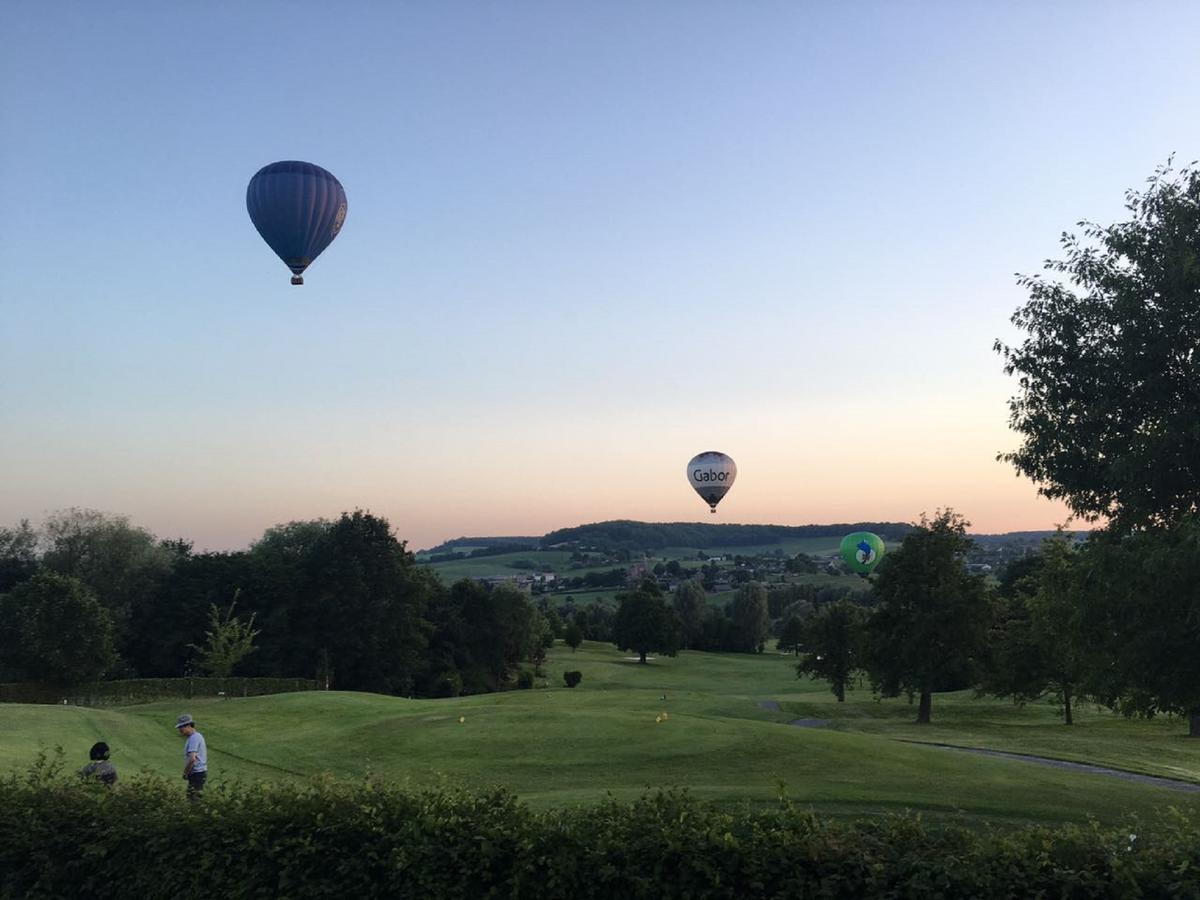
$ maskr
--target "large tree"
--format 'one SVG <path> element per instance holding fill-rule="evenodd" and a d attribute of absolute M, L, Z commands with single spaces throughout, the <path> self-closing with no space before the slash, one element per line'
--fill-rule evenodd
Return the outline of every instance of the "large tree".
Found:
<path fill-rule="evenodd" d="M 522 661 L 537 654 L 547 637 L 540 615 L 524 593 L 512 586 L 502 584 L 490 589 L 479 582 L 462 579 L 445 591 L 438 592 L 431 602 L 428 614 L 433 626 L 428 653 L 429 664 L 428 679 L 432 685 L 442 684 L 449 673 L 457 673 L 461 690 L 467 693 L 489 692 L 503 689 Z M 445 693 L 433 687 L 433 693 Z"/>
<path fill-rule="evenodd" d="M 802 651 L 803 655 L 796 667 L 798 676 L 810 675 L 828 682 L 838 702 L 844 702 L 846 688 L 851 685 L 861 665 L 862 630 L 865 617 L 862 608 L 848 600 L 844 599 L 825 606 L 802 622 L 796 645 L 798 654 Z"/>
<path fill-rule="evenodd" d="M 239 607 L 258 614 L 257 621 L 262 622 L 263 596 L 255 573 L 258 569 L 255 559 L 245 552 L 223 553 L 177 554 L 173 569 L 157 590 L 143 598 L 133 610 L 125 651 L 126 662 L 144 677 L 177 677 L 183 674 L 191 653 L 188 645 L 205 632 L 208 612 L 212 604 L 224 604 L 240 590 Z M 245 661 L 242 674 L 300 674 L 282 670 L 274 665 L 285 642 L 286 630 L 281 627 L 275 640 L 268 626 L 260 651 Z"/>
<path fill-rule="evenodd" d="M 19 583 L 28 579 L 36 572 L 38 563 L 38 535 L 27 519 L 23 519 L 14 528 L 0 527 L 0 595 Z"/>
<path fill-rule="evenodd" d="M 1095 657 L 1105 663 L 1092 669 L 1091 692 L 1107 705 L 1129 715 L 1150 717 L 1164 712 L 1188 717 L 1190 737 L 1200 738 L 1200 592 L 1200 517 L 1187 517 L 1169 528 L 1152 528 L 1132 535 L 1102 534 L 1092 539 L 1085 551 L 1087 606 L 1082 610 L 1083 624 Z"/>
<path fill-rule="evenodd" d="M 304 576 L 297 599 L 289 608 L 286 663 L 289 674 L 311 674 L 320 665 L 332 669 L 333 682 L 341 689 L 410 694 L 424 666 L 428 626 L 423 616 L 437 577 L 416 564 L 412 554 L 394 537 L 386 520 L 362 511 L 350 514 L 344 514 L 311 544 L 304 556 Z"/>
<path fill-rule="evenodd" d="M 1088 520 L 1108 518 L 1109 526 L 1091 559 L 1107 571 L 1109 580 L 1094 579 L 1095 595 L 1114 604 L 1102 606 L 1115 627 L 1096 631 L 1097 639 L 1114 638 L 1126 664 L 1112 667 L 1103 692 L 1111 706 L 1129 710 L 1179 709 L 1191 702 L 1179 695 L 1179 686 L 1196 680 L 1194 662 L 1200 655 L 1195 612 L 1186 586 L 1175 578 L 1180 569 L 1200 569 L 1200 560 L 1172 560 L 1172 567 L 1158 569 L 1130 554 L 1160 557 L 1158 548 L 1172 545 L 1174 553 L 1200 553 L 1188 537 L 1200 507 L 1200 168 L 1171 169 L 1169 164 L 1156 172 L 1144 190 L 1127 192 L 1128 219 L 1106 227 L 1082 222 L 1083 236 L 1063 235 L 1063 259 L 1046 262 L 1057 278 L 1022 277 L 1031 299 L 1014 314 L 1013 322 L 1025 335 L 1017 346 L 996 342 L 1007 373 L 1018 377 L 1018 393 L 1010 401 L 1011 425 L 1023 438 L 1019 449 L 1002 457 L 1037 483 L 1042 494 L 1064 500 L 1074 512 Z M 1156 648 L 1148 633 L 1174 638 Z M 1169 530 L 1179 524 L 1184 530 L 1173 537 Z"/>
<path fill-rule="evenodd" d="M 565 627 L 563 637 L 564 643 L 572 649 L 572 653 L 576 651 L 583 641 L 583 633 L 579 625 L 572 621 Z"/>
<path fill-rule="evenodd" d="M 672 605 L 679 619 L 681 627 L 681 645 L 683 649 L 696 649 L 702 637 L 704 616 L 708 606 L 706 593 L 702 584 L 698 579 L 689 579 L 680 583 L 672 595 Z"/>
<path fill-rule="evenodd" d="M 767 591 L 760 583 L 751 582 L 738 588 L 730 605 L 730 619 L 732 623 L 733 649 L 740 652 L 762 652 L 769 634 L 770 624 Z"/>
<path fill-rule="evenodd" d="M 78 579 L 49 572 L 40 572 L 0 597 L 0 652 L 6 669 L 15 670 L 28 679 L 63 686 L 73 686 L 100 678 L 114 661 L 111 618 L 108 612 Z"/>
<path fill-rule="evenodd" d="M 799 609 L 794 609 L 788 611 L 779 623 L 777 635 L 777 649 L 783 652 L 793 651 L 798 657 L 801 652 L 806 621 L 809 616 L 802 615 Z"/>
<path fill-rule="evenodd" d="M 653 580 L 647 579 L 637 590 L 618 594 L 619 605 L 613 627 L 613 641 L 620 648 L 639 653 L 639 662 L 645 665 L 648 653 L 653 652 L 674 656 L 680 645 L 680 627 L 678 618 L 672 608 L 667 605 L 657 585 Z"/>
<path fill-rule="evenodd" d="M 1089 644 L 1089 636 L 1083 621 L 1087 600 L 1080 555 L 1070 537 L 1060 534 L 1045 542 L 1036 564 L 1025 566 L 1028 574 L 1017 580 L 998 599 L 989 642 L 988 666 L 981 687 L 985 692 L 1025 702 L 1049 693 L 1056 697 L 1063 712 L 1065 724 L 1073 725 L 1073 702 L 1093 668 L 1097 652 Z"/>
<path fill-rule="evenodd" d="M 1076 514 L 1090 521 L 1106 517 L 1126 529 L 1171 522 L 1200 508 L 1200 175 L 1200 170 L 1187 168 L 1175 173 L 1167 166 L 1156 172 L 1143 192 L 1127 192 L 1128 221 L 1105 226 L 1082 222 L 1083 237 L 1062 235 L 1063 258 L 1044 264 L 1055 277 L 1032 275 L 1018 278 L 1031 297 L 1011 319 L 1024 336 L 1016 346 L 996 342 L 1006 373 L 1018 377 L 1018 392 L 1010 401 L 1010 425 L 1023 438 L 1020 448 L 1001 456 L 1034 481 L 1043 495 L 1064 501 Z"/>
<path fill-rule="evenodd" d="M 882 696 L 919 695 L 918 723 L 930 722 L 932 693 L 969 686 L 979 658 L 985 648 L 990 611 L 984 578 L 967 573 L 965 557 L 973 542 L 966 535 L 967 521 L 947 508 L 930 520 L 924 516 L 891 554 L 875 575 L 874 594 L 879 604 L 867 622 L 863 660 L 874 687 Z"/>
<path fill-rule="evenodd" d="M 127 517 L 111 515 L 89 509 L 72 508 L 54 513 L 42 524 L 41 533 L 45 548 L 43 563 L 45 567 L 60 574 L 78 578 L 110 613 L 118 652 L 125 655 L 134 636 L 130 623 L 139 609 L 149 603 L 168 577 L 177 555 L 147 530 L 131 524 Z"/>

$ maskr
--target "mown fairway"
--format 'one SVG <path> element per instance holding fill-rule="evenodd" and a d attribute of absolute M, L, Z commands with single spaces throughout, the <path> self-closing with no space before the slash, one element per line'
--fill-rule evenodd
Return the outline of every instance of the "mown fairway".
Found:
<path fill-rule="evenodd" d="M 1118 820 L 1129 813 L 1148 814 L 1171 805 L 1200 812 L 1200 796 L 1108 778 L 906 743 L 904 738 L 971 745 L 1083 760 L 1200 783 L 1200 742 L 1189 742 L 1179 722 L 1129 722 L 1090 710 L 1080 710 L 1081 723 L 1068 730 L 1046 705 L 1018 709 L 1003 701 L 975 701 L 967 695 L 937 695 L 931 729 L 910 725 L 914 710 L 903 701 L 877 702 L 861 691 L 839 709 L 825 685 L 797 680 L 786 656 L 687 653 L 641 667 L 607 645 L 586 645 L 576 654 L 559 644 L 548 662 L 550 688 L 446 700 L 409 700 L 367 694 L 311 693 L 259 698 L 165 703 L 103 710 L 45 706 L 0 706 L 0 770 L 26 766 L 41 747 L 64 746 L 72 765 L 82 765 L 93 740 L 110 742 L 123 779 L 144 768 L 175 777 L 181 762 L 181 743 L 171 726 L 183 710 L 193 713 L 209 742 L 213 784 L 230 779 L 291 779 L 327 772 L 338 778 L 356 778 L 368 773 L 417 786 L 441 784 L 505 785 L 536 806 L 591 802 L 608 793 L 625 798 L 658 787 L 685 786 L 698 796 L 725 803 L 772 801 L 782 787 L 793 800 L 841 815 L 912 809 L 936 815 L 1015 821 Z M 831 719 L 831 729 L 797 728 L 785 723 L 801 715 Z M 583 671 L 583 684 L 573 691 L 559 685 L 564 668 Z M 780 700 L 780 713 L 758 708 L 758 700 Z"/>

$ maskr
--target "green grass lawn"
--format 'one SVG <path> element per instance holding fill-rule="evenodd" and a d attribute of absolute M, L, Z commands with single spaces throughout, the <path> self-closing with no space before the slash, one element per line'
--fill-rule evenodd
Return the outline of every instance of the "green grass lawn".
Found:
<path fill-rule="evenodd" d="M 1002 701 L 975 701 L 964 695 L 938 695 L 934 702 L 935 725 L 921 730 L 910 724 L 914 710 L 902 701 L 876 702 L 860 694 L 839 709 L 825 685 L 796 679 L 789 658 L 775 654 L 751 655 L 686 653 L 642 667 L 608 645 L 586 644 L 575 654 L 559 643 L 549 659 L 550 688 L 441 700 L 416 700 L 340 692 L 160 703 L 111 709 L 0 705 L 0 771 L 25 767 L 41 748 L 63 746 L 72 765 L 83 765 L 91 742 L 106 739 L 123 778 L 143 768 L 173 776 L 181 766 L 181 742 L 171 726 L 178 712 L 193 713 L 209 742 L 213 780 L 302 778 L 326 772 L 344 779 L 372 773 L 412 785 L 505 785 L 536 807 L 593 802 L 606 794 L 624 798 L 661 787 L 686 786 L 694 795 L 726 804 L 772 802 L 782 788 L 795 801 L 838 815 L 914 809 L 933 816 L 1012 821 L 1117 821 L 1130 812 L 1147 816 L 1172 804 L 1200 814 L 1200 796 L 1014 761 L 963 754 L 906 742 L 913 738 L 1082 759 L 1200 782 L 1200 742 L 1188 743 L 1180 722 L 1129 722 L 1089 710 L 1072 730 L 1057 724 L 1053 710 L 1039 705 L 1018 709 Z M 824 730 L 789 727 L 787 720 L 800 716 L 829 718 L 835 726 Z M 565 668 L 583 671 L 582 685 L 573 691 L 559 685 Z M 765 698 L 782 702 L 781 713 L 757 707 Z"/>
<path fill-rule="evenodd" d="M 464 578 L 473 578 L 497 576 L 513 576 L 547 571 L 552 572 L 566 571 L 571 552 L 554 550 L 542 551 L 527 550 L 470 559 L 453 560 L 425 565 L 437 572 L 444 582 L 449 584 Z M 538 563 L 539 569 L 519 569 L 512 567 L 512 562 L 527 560 Z"/>
<path fill-rule="evenodd" d="M 848 692 L 846 701 L 840 705 L 827 689 L 817 694 L 791 695 L 781 703 L 781 719 L 818 718 L 828 720 L 833 731 L 883 736 L 893 739 L 992 749 L 1089 763 L 1156 776 L 1200 783 L 1200 741 L 1187 738 L 1187 722 L 1163 716 L 1150 721 L 1129 721 L 1109 711 L 1085 704 L 1073 706 L 1073 726 L 1064 726 L 1058 705 L 1048 699 L 1019 707 L 1007 701 L 976 697 L 971 691 L 935 695 L 930 725 L 915 724 L 915 707 L 903 699 L 877 702 L 866 689 Z"/>

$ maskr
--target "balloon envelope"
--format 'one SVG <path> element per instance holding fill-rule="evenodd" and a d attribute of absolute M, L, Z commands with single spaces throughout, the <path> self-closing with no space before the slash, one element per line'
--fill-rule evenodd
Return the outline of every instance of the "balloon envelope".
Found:
<path fill-rule="evenodd" d="M 282 161 L 269 164 L 258 171 L 248 184 L 246 202 L 251 220 L 264 240 L 294 273 L 293 283 L 303 283 L 299 277 L 339 233 L 347 212 L 346 195 L 340 182 L 328 171 L 311 163 L 296 161 Z"/>
<path fill-rule="evenodd" d="M 857 573 L 865 576 L 870 574 L 882 558 L 885 552 L 885 544 L 879 536 L 868 532 L 855 532 L 844 537 L 841 542 L 840 549 L 842 557 L 850 568 Z"/>
<path fill-rule="evenodd" d="M 715 513 L 717 504 L 721 501 L 734 482 L 737 472 L 736 464 L 728 455 L 715 451 L 706 451 L 692 458 L 687 465 L 687 474 L 689 482 L 693 488 L 710 507 L 711 512 Z"/>

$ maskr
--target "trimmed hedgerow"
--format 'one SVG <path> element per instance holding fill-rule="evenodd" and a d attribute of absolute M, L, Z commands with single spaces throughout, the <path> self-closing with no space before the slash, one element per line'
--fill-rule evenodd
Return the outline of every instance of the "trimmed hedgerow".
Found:
<path fill-rule="evenodd" d="M 258 785 L 211 789 L 195 804 L 184 799 L 183 785 L 151 777 L 130 779 L 114 789 L 59 774 L 56 764 L 43 762 L 26 775 L 0 780 L 0 897 L 259 897 L 532 898 L 823 898 L 1200 897 L 1200 824 L 1173 810 L 1149 827 L 1110 829 L 1095 825 L 1001 830 L 929 825 L 911 815 L 852 822 L 822 818 L 784 801 L 773 810 L 725 812 L 677 792 L 657 793 L 628 804 L 614 801 L 572 810 L 533 812 L 506 793 L 409 792 L 374 782 L 345 785 L 319 779 L 304 786 Z"/>
<path fill-rule="evenodd" d="M 66 701 L 73 706 L 104 706 L 147 703 L 163 699 L 224 696 L 231 697 L 256 696 L 319 689 L 314 679 L 291 678 L 201 677 L 182 677 L 121 680 L 91 683 L 71 688 L 65 688 L 34 682 L 0 684 L 0 702 L 43 704 L 56 704 Z"/>

